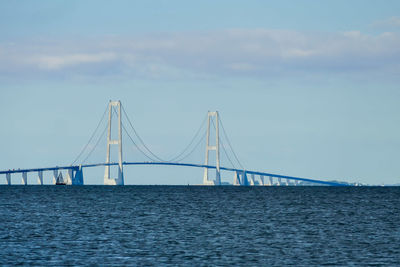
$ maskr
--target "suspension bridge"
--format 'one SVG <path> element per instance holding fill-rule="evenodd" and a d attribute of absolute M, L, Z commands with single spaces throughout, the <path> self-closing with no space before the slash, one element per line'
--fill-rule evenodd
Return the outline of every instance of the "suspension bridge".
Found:
<path fill-rule="evenodd" d="M 343 186 L 348 184 L 339 182 L 297 177 L 252 170 L 244 168 L 233 148 L 217 111 L 208 112 L 193 138 L 183 150 L 175 156 L 167 160 L 160 157 L 150 150 L 138 133 L 120 101 L 110 101 L 99 122 L 88 141 L 72 163 L 68 165 L 41 168 L 19 169 L 12 169 L 0 171 L 0 175 L 5 175 L 7 184 L 12 185 L 12 176 L 19 174 L 24 185 L 28 185 L 28 173 L 37 174 L 37 183 L 43 185 L 43 172 L 52 172 L 54 185 L 60 177 L 69 185 L 84 185 L 84 169 L 99 167 L 105 167 L 104 185 L 124 185 L 124 166 L 137 165 L 156 165 L 199 168 L 204 169 L 203 180 L 203 185 L 218 185 L 227 184 L 247 186 L 264 185 L 276 186 L 291 185 L 314 185 Z M 139 161 L 123 161 L 123 134 L 126 135 L 134 150 L 146 159 Z M 89 163 L 88 160 L 104 138 L 106 141 L 106 161 L 101 163 Z M 205 145 L 205 164 L 185 162 L 204 141 Z M 231 183 L 223 183 L 221 177 L 221 173 L 231 173 Z M 118 149 L 118 161 L 112 161 L 112 150 Z M 221 155 L 223 155 L 230 167 L 221 165 Z M 106 123 L 105 127 L 101 132 L 101 123 Z M 126 123 L 121 122 L 124 116 Z M 116 119 L 116 126 L 112 123 Z M 211 164 L 211 159 L 216 162 Z M 105 118 L 108 113 L 108 119 Z"/>

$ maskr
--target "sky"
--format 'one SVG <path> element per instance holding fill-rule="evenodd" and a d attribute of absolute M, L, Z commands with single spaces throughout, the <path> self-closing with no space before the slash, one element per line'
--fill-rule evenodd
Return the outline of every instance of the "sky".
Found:
<path fill-rule="evenodd" d="M 121 100 L 135 128 L 151 150 L 162 157 L 169 158 L 176 154 L 188 144 L 208 111 L 218 110 L 235 152 L 246 169 L 309 178 L 378 184 L 400 183 L 399 149 L 400 145 L 400 1 L 198 1 L 0 1 L 0 169 L 58 166 L 70 164 L 88 141 L 110 100 Z M 201 184 L 202 170 L 173 167 L 130 167 L 125 168 L 125 183 L 130 184 Z M 104 168 L 85 170 L 85 183 L 102 185 Z M 105 137 L 94 152 L 90 162 L 105 161 Z M 141 160 L 135 148 L 124 148 L 124 161 Z M 191 160 L 203 163 L 205 147 L 200 147 Z M 223 180 L 232 182 L 232 173 L 222 173 Z M 21 175 L 14 175 L 12 183 L 20 183 Z M 33 173 L 28 179 L 28 183 L 36 183 L 36 177 Z M 50 182 L 50 173 L 45 173 L 45 181 Z M 5 177 L 0 177 L 0 183 L 5 183 Z"/>

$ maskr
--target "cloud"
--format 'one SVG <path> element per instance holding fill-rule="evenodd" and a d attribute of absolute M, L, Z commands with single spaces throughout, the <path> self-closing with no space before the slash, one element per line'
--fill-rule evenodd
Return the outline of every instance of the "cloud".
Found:
<path fill-rule="evenodd" d="M 116 58 L 115 54 L 111 53 L 105 53 L 85 54 L 77 54 L 55 55 L 41 55 L 34 57 L 30 58 L 32 64 L 37 65 L 40 69 L 55 70 L 61 69 L 63 68 L 81 64 L 93 63 L 97 63 L 101 64 L 105 62 L 115 60 Z"/>
<path fill-rule="evenodd" d="M 77 75 L 90 77 L 116 75 L 124 77 L 167 78 L 198 77 L 221 75 L 264 76 L 283 75 L 291 73 L 321 73 L 334 74 L 339 73 L 392 72 L 399 73 L 400 51 L 400 34 L 387 32 L 377 35 L 368 35 L 357 31 L 334 33 L 319 33 L 261 29 L 231 29 L 218 31 L 206 32 L 167 33 L 156 35 L 137 36 L 128 38 L 118 37 L 68 41 L 48 41 L 0 44 L 0 76 L 44 75 L 50 77 L 59 75 L 70 76 Z"/>
<path fill-rule="evenodd" d="M 378 27 L 389 27 L 400 28 L 400 17 L 393 16 L 393 17 L 388 18 L 383 20 L 377 21 L 373 23 L 373 26 Z"/>

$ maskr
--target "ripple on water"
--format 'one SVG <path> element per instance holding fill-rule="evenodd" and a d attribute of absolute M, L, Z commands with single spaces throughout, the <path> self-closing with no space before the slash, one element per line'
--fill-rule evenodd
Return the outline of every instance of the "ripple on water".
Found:
<path fill-rule="evenodd" d="M 151 265 L 167 264 L 176 265 L 315 265 L 342 265 L 355 264 L 400 265 L 400 188 L 360 187 L 339 188 L 327 187 L 249 187 L 147 186 L 108 187 L 102 186 L 65 187 L 49 186 L 0 186 L 0 265 L 26 264 L 33 265 Z"/>

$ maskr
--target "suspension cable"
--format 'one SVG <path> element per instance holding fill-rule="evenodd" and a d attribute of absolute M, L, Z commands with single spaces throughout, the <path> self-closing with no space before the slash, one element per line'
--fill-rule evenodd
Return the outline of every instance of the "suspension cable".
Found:
<path fill-rule="evenodd" d="M 184 160 L 190 156 L 197 148 L 204 139 L 205 139 L 207 132 L 205 131 L 202 136 L 201 138 L 190 152 L 186 155 L 178 160 L 174 161 L 176 162 L 180 162 Z"/>
<path fill-rule="evenodd" d="M 122 128 L 138 151 L 142 154 L 148 159 L 151 161 L 156 161 L 156 160 L 148 155 L 147 154 L 146 152 L 142 150 L 138 144 L 134 141 L 132 137 L 129 133 L 125 127 L 125 126 L 122 122 L 121 124 Z M 117 112 L 114 107 L 112 108 L 114 108 L 113 111 L 115 114 L 116 116 L 117 114 Z"/>
<path fill-rule="evenodd" d="M 107 111 L 108 107 L 109 106 L 107 106 L 100 120 L 97 125 L 96 129 L 95 130 L 91 136 L 88 142 L 87 143 L 75 159 L 71 164 L 72 165 L 76 163 L 88 146 L 94 137 L 100 126 L 102 121 L 103 121 Z"/>
<path fill-rule="evenodd" d="M 222 139 L 219 139 L 219 141 L 221 144 L 224 152 L 228 160 L 231 164 L 234 167 L 232 168 L 236 168 L 235 164 L 233 163 L 228 154 L 226 150 L 224 145 L 223 144 Z M 215 125 L 214 120 L 215 119 L 211 118 L 211 121 L 215 130 L 216 130 L 216 126 Z"/>
<path fill-rule="evenodd" d="M 225 138 L 226 138 L 231 151 L 232 151 L 233 154 L 237 162 L 240 166 L 243 170 L 244 169 L 243 165 L 242 165 L 237 156 L 234 150 L 233 149 L 233 148 L 227 134 L 226 133 L 226 132 L 221 119 L 219 117 L 219 121 L 221 124 Z"/>
<path fill-rule="evenodd" d="M 123 129 L 131 141 L 137 149 L 140 152 L 147 158 L 151 161 L 157 161 L 153 159 L 155 158 L 152 158 L 145 153 L 137 144 L 133 139 L 127 130 L 122 122 L 121 121 L 121 125 Z M 118 116 L 118 112 L 117 112 L 115 107 L 112 107 L 112 112 L 117 116 Z"/>
<path fill-rule="evenodd" d="M 231 164 L 232 167 L 236 169 L 236 166 L 232 161 L 228 155 L 227 150 L 226 152 L 225 146 L 224 146 L 222 141 L 220 140 L 224 153 L 226 156 L 228 160 Z"/>
<path fill-rule="evenodd" d="M 207 118 L 207 115 L 204 119 L 200 125 L 200 126 L 192 139 L 186 147 L 178 154 L 174 157 L 166 161 L 154 154 L 145 144 L 143 140 L 139 135 L 133 126 L 133 125 L 128 116 L 126 111 L 122 105 L 123 112 L 128 120 L 128 122 L 141 143 L 146 150 L 154 157 L 158 160 L 164 162 L 173 162 L 180 158 L 185 154 L 194 142 L 200 133 Z M 184 156 L 183 158 L 187 158 L 192 152 L 192 150 L 189 154 Z"/>
<path fill-rule="evenodd" d="M 99 138 L 96 143 L 95 146 L 94 145 L 89 153 L 82 162 L 81 164 L 84 164 L 91 155 L 92 153 L 98 145 L 100 141 L 104 135 L 108 127 L 108 126 L 107 124 L 103 131 L 99 137 Z"/>
<path fill-rule="evenodd" d="M 201 131 L 207 118 L 207 116 L 205 116 L 205 117 L 197 131 L 190 142 L 178 155 L 173 158 L 169 160 L 169 162 L 173 162 L 180 158 L 191 146 Z M 188 154 L 190 155 L 192 152 L 192 151 Z M 182 157 L 185 158 L 187 158 L 187 156 Z M 182 159 L 178 160 L 181 161 Z"/>
<path fill-rule="evenodd" d="M 152 158 L 149 156 L 140 148 L 129 134 L 124 125 L 122 124 L 123 129 L 131 141 L 138 150 L 140 152 L 147 158 L 151 161 L 157 161 L 153 159 L 155 158 Z"/>
<path fill-rule="evenodd" d="M 159 161 L 162 162 L 167 162 L 156 155 L 147 147 L 142 139 L 137 132 L 133 126 L 133 125 L 128 116 L 123 106 L 121 105 L 123 111 L 130 125 L 134 132 L 134 133 L 141 143 L 146 150 L 155 158 Z"/>

